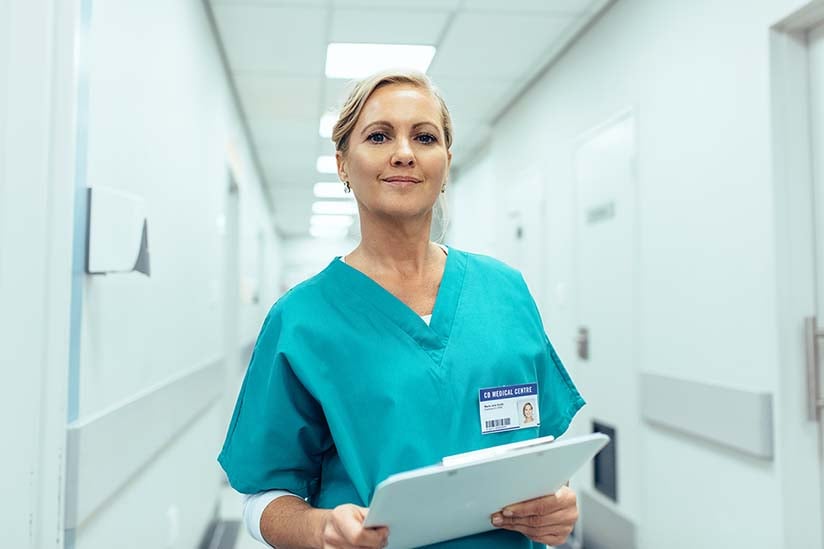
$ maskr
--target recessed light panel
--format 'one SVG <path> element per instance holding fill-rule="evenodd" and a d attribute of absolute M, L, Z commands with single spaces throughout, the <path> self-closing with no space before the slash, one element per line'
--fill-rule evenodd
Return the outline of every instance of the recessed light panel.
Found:
<path fill-rule="evenodd" d="M 335 156 L 328 155 L 330 156 L 319 156 L 316 162 L 316 168 L 319 173 L 330 174 L 337 174 L 337 165 L 336 161 Z"/>
<path fill-rule="evenodd" d="M 357 205 L 354 201 L 317 201 L 312 204 L 312 213 L 317 214 L 342 215 L 354 215 L 358 214 Z"/>
<path fill-rule="evenodd" d="M 310 226 L 339 227 L 345 227 L 347 228 L 354 223 L 354 218 L 349 215 L 313 215 L 310 219 Z"/>
<path fill-rule="evenodd" d="M 347 236 L 348 232 L 348 227 L 320 226 L 314 226 L 310 226 L 310 236 L 317 238 L 343 238 Z"/>
<path fill-rule="evenodd" d="M 332 43 L 328 45 L 325 71 L 327 78 L 362 78 L 378 71 L 393 68 L 401 68 L 417 70 L 421 72 L 426 72 L 436 52 L 436 48 L 428 45 L 365 44 L 353 43 Z"/>
<path fill-rule="evenodd" d="M 333 131 L 335 125 L 339 117 L 338 113 L 328 112 L 323 115 L 320 120 L 319 129 L 319 133 L 320 137 L 325 138 L 331 138 Z"/>
<path fill-rule="evenodd" d="M 343 183 L 337 182 L 319 182 L 314 185 L 313 190 L 314 196 L 318 198 L 348 198 L 352 197 L 352 193 L 346 193 Z"/>

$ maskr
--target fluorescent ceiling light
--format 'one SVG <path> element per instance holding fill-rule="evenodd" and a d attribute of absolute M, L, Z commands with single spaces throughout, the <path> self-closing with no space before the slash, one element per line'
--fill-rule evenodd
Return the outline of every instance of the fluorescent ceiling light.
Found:
<path fill-rule="evenodd" d="M 357 207 L 357 203 L 353 201 L 317 201 L 312 204 L 312 212 L 315 214 L 342 215 L 354 215 L 358 213 Z"/>
<path fill-rule="evenodd" d="M 337 164 L 334 156 L 320 156 L 317 160 L 316 165 L 317 171 L 320 173 L 337 174 Z"/>
<path fill-rule="evenodd" d="M 310 236 L 317 238 L 344 238 L 348 233 L 348 227 L 335 227 L 331 226 L 327 227 L 323 226 L 313 226 L 310 227 Z"/>
<path fill-rule="evenodd" d="M 349 215 L 313 215 L 310 219 L 310 225 L 313 227 L 345 227 L 347 228 L 353 224 L 354 218 Z"/>
<path fill-rule="evenodd" d="M 352 197 L 352 193 L 346 193 L 343 183 L 337 182 L 319 182 L 314 185 L 313 190 L 314 196 L 320 198 L 346 198 L 348 199 Z"/>
<path fill-rule="evenodd" d="M 436 47 L 424 45 L 366 44 L 356 43 L 329 43 L 327 51 L 325 74 L 329 78 L 362 78 L 378 71 L 393 68 L 404 68 L 426 72 L 436 52 Z"/>
<path fill-rule="evenodd" d="M 331 138 L 333 131 L 334 126 L 338 119 L 338 113 L 334 112 L 328 112 L 321 116 L 319 127 L 319 133 L 320 137 L 325 138 Z"/>

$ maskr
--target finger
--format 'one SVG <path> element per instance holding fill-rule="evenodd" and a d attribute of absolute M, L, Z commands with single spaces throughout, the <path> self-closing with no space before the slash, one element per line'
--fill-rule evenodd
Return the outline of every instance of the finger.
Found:
<path fill-rule="evenodd" d="M 562 509 L 548 515 L 533 515 L 521 517 L 503 517 L 499 512 L 492 516 L 492 522 L 493 526 L 510 528 L 515 526 L 522 527 L 539 528 L 573 526 L 578 518 L 577 508 Z"/>
<path fill-rule="evenodd" d="M 362 524 L 365 516 L 366 509 L 353 506 L 348 509 L 348 513 L 340 518 L 337 524 L 339 531 L 347 543 L 360 547 L 369 548 L 379 548 L 384 545 L 388 536 L 388 529 L 384 527 L 378 528 L 364 528 Z"/>
<path fill-rule="evenodd" d="M 555 495 L 550 495 L 507 506 L 501 510 L 501 515 L 507 518 L 515 518 L 550 514 L 561 508 L 560 503 Z"/>
<path fill-rule="evenodd" d="M 519 517 L 550 514 L 560 509 L 571 506 L 577 505 L 577 498 L 573 490 L 563 485 L 559 490 L 554 493 L 529 500 L 506 506 L 500 513 L 505 517 Z"/>

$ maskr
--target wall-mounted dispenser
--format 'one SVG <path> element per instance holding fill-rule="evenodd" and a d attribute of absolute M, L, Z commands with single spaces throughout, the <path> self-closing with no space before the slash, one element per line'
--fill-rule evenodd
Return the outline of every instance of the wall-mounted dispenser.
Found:
<path fill-rule="evenodd" d="M 87 250 L 86 273 L 93 274 L 123 273 L 137 271 L 149 276 L 150 272 L 147 226 L 145 211 L 145 200 L 138 196 L 117 190 L 101 187 L 89 187 L 88 192 Z"/>

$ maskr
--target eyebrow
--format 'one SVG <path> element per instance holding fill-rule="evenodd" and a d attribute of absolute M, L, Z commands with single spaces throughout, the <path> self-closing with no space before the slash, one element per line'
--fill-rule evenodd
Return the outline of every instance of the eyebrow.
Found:
<path fill-rule="evenodd" d="M 389 121 L 376 121 L 369 124 L 362 129 L 361 136 L 368 131 L 371 127 L 376 126 L 383 126 L 394 127 Z M 425 121 L 423 122 L 419 122 L 413 125 L 413 129 L 416 129 L 422 126 L 432 126 L 440 131 L 438 126 L 435 122 Z"/>

